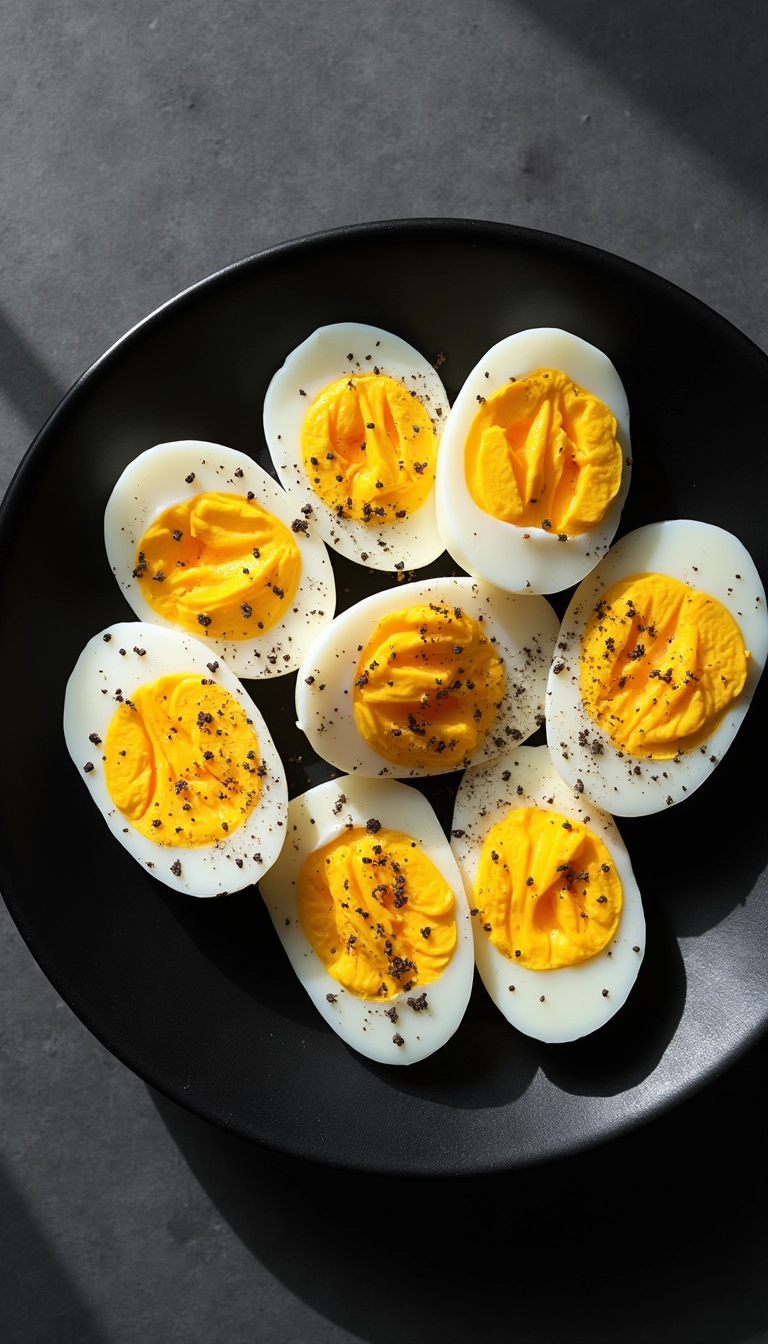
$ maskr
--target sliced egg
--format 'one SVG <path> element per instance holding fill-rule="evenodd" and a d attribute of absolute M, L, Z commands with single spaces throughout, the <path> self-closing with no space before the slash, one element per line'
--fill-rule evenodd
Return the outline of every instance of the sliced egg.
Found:
<path fill-rule="evenodd" d="M 105 542 L 109 562 L 124 594 L 139 619 L 170 629 L 185 630 L 207 643 L 238 674 L 252 678 L 283 675 L 296 669 L 315 633 L 332 619 L 335 607 L 335 584 L 331 565 L 311 509 L 296 501 L 247 455 L 219 444 L 187 440 L 158 445 L 142 453 L 127 466 L 114 488 L 105 512 Z"/>
<path fill-rule="evenodd" d="M 290 354 L 269 385 L 264 404 L 264 434 L 275 468 L 284 486 L 314 510 L 318 530 L 329 546 L 348 558 L 378 570 L 421 567 L 438 558 L 444 548 L 436 523 L 434 485 L 438 447 L 449 404 L 439 376 L 423 355 L 398 336 L 360 323 L 340 323 L 318 329 Z"/>
<path fill-rule="evenodd" d="M 622 538 L 578 588 L 565 615 L 552 662 L 547 689 L 547 738 L 554 766 L 568 785 L 582 785 L 594 802 L 620 816 L 647 815 L 683 801 L 701 785 L 722 758 L 745 716 L 768 654 L 768 620 L 765 595 L 757 570 L 740 540 L 714 525 L 687 520 L 652 523 Z"/>
<path fill-rule="evenodd" d="M 319 1012 L 347 1045 L 381 1063 L 411 1064 L 427 1057 L 446 1043 L 460 1025 L 471 991 L 474 964 L 469 914 L 460 873 L 433 809 L 419 791 L 397 782 L 342 777 L 311 790 L 290 802 L 286 846 L 259 888 L 293 968 Z"/>
<path fill-rule="evenodd" d="M 562 781 L 552 767 L 546 747 L 514 749 L 488 765 L 472 767 L 464 775 L 456 798 L 451 845 L 462 872 L 471 906 L 476 964 L 488 993 L 510 1023 L 525 1034 L 548 1043 L 573 1041 L 599 1028 L 623 1006 L 635 982 L 645 950 L 645 923 L 641 899 L 625 845 L 612 818 Z"/>
<path fill-rule="evenodd" d="M 468 376 L 451 410 L 441 442 L 436 488 L 438 524 L 447 550 L 461 566 L 476 577 L 512 592 L 554 593 L 577 582 L 595 566 L 612 542 L 629 486 L 631 471 L 628 403 L 619 375 L 608 357 L 579 337 L 558 329 L 543 328 L 515 333 L 492 347 Z"/>
<path fill-rule="evenodd" d="M 468 578 L 445 577 L 401 586 L 372 595 L 340 614 L 312 644 L 301 666 L 296 685 L 297 722 L 319 755 L 345 772 L 369 776 L 415 777 L 454 770 L 495 756 L 509 744 L 529 737 L 543 721 L 546 675 L 559 621 L 544 597 L 517 597 Z"/>
<path fill-rule="evenodd" d="M 284 768 L 262 716 L 224 661 L 213 658 L 211 649 L 193 637 L 140 622 L 114 624 L 92 638 L 79 657 L 65 690 L 64 733 L 70 755 L 112 834 L 139 863 L 169 887 L 200 897 L 222 895 L 255 883 L 277 858 L 285 838 L 287 791 Z"/>

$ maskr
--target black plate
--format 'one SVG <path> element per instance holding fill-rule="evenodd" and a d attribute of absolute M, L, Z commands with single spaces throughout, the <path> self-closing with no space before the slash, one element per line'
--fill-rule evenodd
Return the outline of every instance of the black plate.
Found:
<path fill-rule="evenodd" d="M 103 506 L 127 461 L 156 442 L 189 437 L 223 442 L 269 465 L 261 428 L 261 404 L 269 379 L 289 351 L 319 325 L 342 320 L 367 321 L 400 334 L 432 360 L 445 353 L 441 372 L 451 399 L 483 351 L 510 332 L 541 324 L 568 328 L 608 353 L 624 381 L 631 407 L 635 472 L 621 531 L 661 518 L 699 517 L 738 534 L 765 576 L 768 540 L 764 408 L 768 400 L 768 360 L 744 336 L 692 297 L 633 265 L 568 240 L 507 226 L 457 221 L 415 221 L 341 230 L 278 247 L 213 276 L 170 302 L 119 342 L 71 390 L 33 444 L 8 492 L 0 516 L 0 596 L 4 729 L 2 886 L 9 909 L 40 965 L 63 998 L 107 1047 L 153 1087 L 227 1130 L 287 1153 L 344 1167 L 394 1173 L 463 1173 L 509 1168 L 577 1151 L 650 1118 L 717 1074 L 764 1031 L 768 1018 L 765 779 L 753 780 L 766 738 L 766 696 L 759 694 L 741 734 L 708 784 L 672 813 L 620 822 L 646 903 L 649 948 L 636 986 L 624 1009 L 598 1034 L 568 1046 L 546 1047 L 509 1028 L 478 983 L 461 1030 L 441 1052 L 411 1069 L 374 1066 L 345 1047 L 317 1016 L 291 971 L 255 889 L 215 901 L 181 899 L 142 870 L 106 831 L 65 750 L 61 725 L 65 681 L 86 639 L 110 622 L 132 617 L 107 566 L 102 539 Z M 286 758 L 292 794 L 331 776 L 293 725 L 293 675 L 266 686 L 250 683 Z M 334 557 L 341 608 L 390 580 Z M 450 776 L 426 787 L 447 825 L 456 781 Z"/>

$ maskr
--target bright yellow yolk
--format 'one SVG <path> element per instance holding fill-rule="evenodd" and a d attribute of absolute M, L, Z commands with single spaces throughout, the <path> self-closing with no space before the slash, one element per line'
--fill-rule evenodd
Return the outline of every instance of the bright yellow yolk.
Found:
<path fill-rule="evenodd" d="M 301 575 L 301 555 L 290 530 L 279 520 L 247 497 L 210 491 L 169 507 L 154 520 L 139 542 L 134 576 L 138 581 L 143 595 L 157 613 L 197 634 L 234 640 L 251 639 L 278 622 L 289 609 Z"/>
<path fill-rule="evenodd" d="M 620 746 L 635 756 L 666 760 L 700 745 L 713 731 L 726 709 L 742 690 L 746 677 L 748 655 L 737 623 L 718 600 L 688 587 L 685 583 L 665 575 L 645 574 L 621 580 L 609 588 L 588 621 L 582 639 L 580 662 L 580 686 L 583 703 L 591 718 Z"/>
<path fill-rule="evenodd" d="M 447 967 L 457 942 L 453 892 L 437 868 L 407 834 L 383 828 L 373 819 L 366 830 L 356 827 L 308 856 L 300 870 L 296 886 L 298 913 L 304 933 L 330 974 L 349 991 L 363 999 L 388 999 L 403 991 L 435 981 Z"/>
<path fill-rule="evenodd" d="M 258 801 L 261 785 L 258 739 L 241 706 L 220 686 L 194 673 L 168 674 L 140 687 L 115 710 L 104 743 L 106 785 L 114 804 L 141 834 L 164 846 L 208 846 L 232 833 L 245 819 Z"/>
<path fill-rule="evenodd" d="M 622 451 L 616 440 L 616 421 L 608 407 L 587 391 L 575 387 L 571 378 L 559 370 L 543 369 L 503 386 L 482 402 L 474 418 L 465 444 L 465 470 L 468 489 L 479 508 L 496 518 L 523 527 L 538 527 L 562 536 L 579 534 L 599 523 L 619 489 L 622 475 Z"/>
<path fill-rule="evenodd" d="M 476 915 L 491 942 L 506 957 L 533 970 L 545 970 L 577 964 L 601 951 L 616 932 L 623 902 L 622 886 L 604 843 L 587 827 L 556 813 L 534 808 L 512 809 L 492 827 L 483 844 L 475 889 Z"/>
<path fill-rule="evenodd" d="M 357 726 L 368 744 L 387 760 L 398 765 L 444 769 L 459 765 L 475 750 L 492 723 L 505 693 L 505 669 L 482 625 L 460 609 L 424 603 L 389 615 L 379 621 L 359 660 L 353 692 L 353 706 Z"/>
<path fill-rule="evenodd" d="M 301 442 L 304 467 L 316 493 L 337 515 L 377 525 L 405 518 L 424 503 L 434 482 L 437 447 L 430 417 L 420 399 L 390 377 L 376 372 L 335 381 L 318 394 L 305 416 Z"/>

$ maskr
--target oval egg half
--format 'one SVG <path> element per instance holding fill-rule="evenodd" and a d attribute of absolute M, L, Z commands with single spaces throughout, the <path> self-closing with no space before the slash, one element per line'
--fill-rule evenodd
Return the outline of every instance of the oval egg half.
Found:
<path fill-rule="evenodd" d="M 525 1034 L 550 1044 L 577 1040 L 605 1024 L 625 1002 L 635 982 L 645 950 L 645 922 L 641 898 L 624 843 L 612 818 L 566 786 L 553 769 L 546 747 L 514 749 L 488 765 L 470 768 L 460 784 L 455 804 L 451 845 L 462 872 L 471 908 L 477 967 L 489 995 L 510 1023 Z M 554 847 L 546 834 L 530 859 L 532 872 L 524 899 L 537 919 L 536 901 L 548 896 L 536 889 L 541 872 L 568 867 L 557 858 L 558 837 L 568 837 L 571 822 L 586 826 L 607 850 L 607 867 L 615 869 L 624 895 L 617 929 L 600 950 L 579 963 L 549 969 L 532 969 L 507 956 L 492 943 L 475 889 L 484 845 L 492 829 L 515 809 L 534 809 L 554 821 Z M 577 900 L 599 885 L 603 873 L 580 873 L 575 895 Z M 555 890 L 555 920 L 559 899 Z M 549 913 L 542 928 L 548 931 Z"/>
<path fill-rule="evenodd" d="M 650 524 L 623 537 L 577 589 L 565 615 L 550 669 L 547 691 L 547 736 L 553 764 L 568 785 L 581 785 L 596 804 L 619 816 L 648 815 L 685 800 L 707 779 L 732 742 L 748 708 L 768 655 L 768 619 L 764 588 L 748 552 L 737 538 L 719 527 L 690 520 L 679 520 Z M 692 734 L 690 748 L 654 756 L 655 747 L 634 752 L 608 732 L 612 714 L 622 721 L 617 731 L 632 730 L 634 720 L 654 726 L 657 738 L 663 736 L 667 703 Z M 644 615 L 622 596 L 618 611 L 604 607 L 606 593 L 623 580 L 650 575 L 669 576 L 678 583 L 679 603 L 662 593 Z M 617 687 L 628 696 L 627 686 L 637 688 L 637 700 L 602 701 L 604 717 L 600 723 L 586 710 L 582 694 L 582 675 L 599 679 L 603 662 Z M 736 671 L 728 664 L 739 655 L 737 627 L 747 652 L 744 687 L 702 731 L 702 706 Z M 708 652 L 705 639 L 718 603 L 725 611 L 723 653 Z M 583 667 L 586 628 L 598 642 L 595 669 Z M 728 658 L 721 667 L 714 665 L 721 656 Z"/>
<path fill-rule="evenodd" d="M 522 741 L 543 723 L 546 675 L 558 625 L 556 614 L 544 597 L 518 597 L 467 578 L 442 578 L 399 586 L 370 596 L 339 615 L 312 645 L 302 664 L 296 683 L 297 723 L 321 757 L 348 773 L 369 776 L 415 777 L 454 770 L 498 754 L 511 741 Z M 363 663 L 371 638 L 397 613 L 413 614 L 424 615 L 423 651 L 428 659 L 433 641 L 429 622 L 436 621 L 447 657 L 446 668 L 422 664 L 422 648 L 418 634 L 399 655 L 387 654 L 388 638 L 382 638 L 386 653 Z M 498 700 L 472 710 L 477 690 L 465 667 L 468 652 L 451 631 L 466 629 L 482 631 L 500 666 Z M 426 764 L 393 759 L 392 746 L 413 739 L 414 748 L 426 746 L 439 731 L 435 724 L 425 727 L 425 714 L 439 716 L 444 704 L 449 718 L 444 738 L 453 742 L 485 713 L 488 726 L 478 733 L 476 743 L 462 755 L 440 754 L 440 742 Z M 364 736 L 355 700 L 363 694 L 369 697 L 369 708 L 379 716 L 378 736 Z M 455 706 L 452 699 L 454 683 L 461 681 Z M 451 717 L 457 733 L 451 739 Z"/>
<path fill-rule="evenodd" d="M 554 593 L 575 584 L 598 563 L 616 533 L 631 474 L 628 403 L 622 383 L 609 357 L 582 339 L 560 329 L 542 328 L 515 333 L 493 346 L 469 374 L 451 410 L 441 441 L 436 488 L 438 525 L 448 552 L 470 574 L 511 592 Z M 573 458 L 586 460 L 594 448 L 595 431 L 588 421 L 605 416 L 605 407 L 615 420 L 615 470 L 620 473 L 616 489 L 599 520 L 580 531 L 566 531 L 548 518 L 556 485 L 546 475 L 553 476 L 566 456 L 567 439 L 562 425 L 579 444 Z M 512 472 L 510 447 L 496 423 L 483 431 L 488 464 L 485 469 L 488 509 L 479 505 L 469 488 L 467 468 L 467 442 L 489 399 L 518 382 L 522 402 L 525 378 L 543 369 L 538 390 L 552 374 L 568 376 L 558 396 L 573 403 L 568 412 L 574 421 L 560 424 L 561 411 L 543 401 L 528 425 L 521 407 L 521 428 L 508 429 L 506 439 L 513 439 L 518 464 Z M 525 526 L 496 515 L 509 510 L 510 499 L 519 489 L 523 496 L 521 504 L 535 520 Z M 593 478 L 601 492 L 608 467 L 602 462 Z M 603 403 L 596 418 L 592 397 Z M 583 512 L 591 510 L 587 492 Z"/>
<path fill-rule="evenodd" d="M 318 329 L 288 356 L 270 383 L 264 402 L 264 434 L 274 465 L 282 484 L 304 503 L 312 506 L 320 536 L 337 552 L 372 569 L 420 568 L 436 559 L 444 549 L 435 517 L 434 471 L 443 425 L 448 412 L 448 397 L 434 368 L 418 351 L 395 334 L 361 323 L 339 323 Z M 311 430 L 317 456 L 307 440 Z"/>
<path fill-rule="evenodd" d="M 82 651 L 66 687 L 63 727 L 68 750 L 93 800 L 114 837 L 152 875 L 175 890 L 202 897 L 225 894 L 255 883 L 277 858 L 284 841 L 288 790 L 283 765 L 261 714 L 236 677 L 208 647 L 192 637 L 140 622 L 116 623 L 92 638 Z M 256 802 L 237 825 L 238 798 L 252 787 Z M 205 844 L 178 844 L 179 835 L 193 834 L 196 825 L 212 837 Z M 169 798 L 183 810 L 171 819 Z"/>
<path fill-rule="evenodd" d="M 105 542 L 109 563 L 124 595 L 139 619 L 165 628 L 183 630 L 206 642 L 238 675 L 254 678 L 283 675 L 295 670 L 316 632 L 332 619 L 335 607 L 335 581 L 327 553 L 312 516 L 247 455 L 225 446 L 202 441 L 186 440 L 152 446 L 129 463 L 114 487 L 105 512 Z M 156 603 L 162 598 L 184 616 L 181 623 L 164 615 Z"/>
<path fill-rule="evenodd" d="M 397 782 L 340 777 L 290 801 L 286 846 L 260 888 L 277 933 L 297 975 L 319 1013 L 345 1043 L 375 1062 L 410 1065 L 429 1056 L 448 1041 L 460 1024 L 470 996 L 474 966 L 469 914 L 460 873 L 435 813 L 421 793 Z M 417 982 L 383 999 L 359 997 L 330 974 L 305 932 L 297 910 L 296 888 L 302 866 L 320 849 L 349 835 L 367 835 L 372 843 L 385 829 L 402 834 L 430 862 L 453 894 L 452 915 L 455 925 L 455 946 L 442 975 L 423 984 L 419 981 L 418 950 L 412 953 L 406 974 Z M 416 935 L 422 949 L 428 950 L 431 930 L 426 926 Z M 379 909 L 373 897 L 370 936 L 377 940 L 376 923 Z M 391 865 L 377 871 L 380 882 L 392 885 Z M 340 937 L 344 937 L 344 911 L 336 911 Z M 404 981 L 400 963 L 395 966 L 396 984 Z M 355 938 L 352 934 L 348 960 L 354 957 Z M 385 938 L 383 925 L 378 941 Z M 390 925 L 390 915 L 381 916 Z"/>

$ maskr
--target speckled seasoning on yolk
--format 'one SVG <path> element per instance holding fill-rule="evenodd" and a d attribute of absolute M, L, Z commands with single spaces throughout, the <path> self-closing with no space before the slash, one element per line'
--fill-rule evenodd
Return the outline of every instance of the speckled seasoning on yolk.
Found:
<path fill-rule="evenodd" d="M 532 970 L 550 970 L 580 963 L 601 951 L 616 933 L 623 902 L 622 886 L 606 846 L 587 826 L 558 813 L 538 808 L 513 808 L 491 828 L 483 844 L 475 886 L 476 917 L 493 945 L 508 959 Z"/>
<path fill-rule="evenodd" d="M 276 624 L 289 609 L 301 576 L 301 555 L 291 532 L 280 520 L 247 497 L 220 492 L 206 492 L 167 508 L 150 524 L 138 544 L 134 574 L 148 603 L 156 613 L 198 635 L 235 640 L 251 639 Z"/>
<path fill-rule="evenodd" d="M 259 743 L 243 709 L 225 689 L 195 673 L 173 673 L 141 686 L 115 710 L 104 742 L 104 766 L 106 786 L 115 805 L 141 834 L 163 846 L 186 847 L 210 846 L 238 828 L 256 805 L 261 789 Z"/>
<path fill-rule="evenodd" d="M 339 379 L 322 390 L 310 405 L 302 427 L 302 456 L 306 473 L 316 493 L 337 515 L 376 525 L 402 520 L 423 504 L 434 483 L 437 447 L 430 418 L 422 402 L 396 380 L 378 372 Z"/>
<path fill-rule="evenodd" d="M 580 659 L 580 689 L 586 713 L 611 737 L 615 745 L 638 757 L 665 760 L 698 746 L 709 737 L 734 699 L 740 694 L 746 678 L 748 654 L 737 622 L 718 600 L 668 575 L 644 574 L 620 580 L 608 589 L 587 622 L 582 639 Z"/>
<path fill-rule="evenodd" d="M 304 934 L 334 980 L 359 998 L 385 1000 L 438 979 L 448 965 L 457 943 L 454 894 L 439 871 L 408 834 L 382 827 L 372 819 L 366 829 L 355 827 L 306 857 L 296 880 L 297 911 Z"/>
<path fill-rule="evenodd" d="M 616 439 L 616 420 L 608 407 L 589 392 L 575 386 L 571 377 L 555 369 L 542 369 L 510 382 L 482 401 L 470 427 L 465 446 L 465 471 L 468 489 L 479 508 L 498 519 L 524 527 L 536 527 L 566 536 L 581 534 L 600 522 L 620 488 L 622 476 L 622 451 Z"/>
<path fill-rule="evenodd" d="M 378 622 L 359 659 L 353 693 L 354 716 L 359 730 L 371 748 L 393 764 L 444 769 L 455 763 L 457 768 L 477 747 L 493 721 L 505 692 L 505 669 L 482 625 L 459 607 L 454 608 L 424 603 L 387 615 Z"/>

